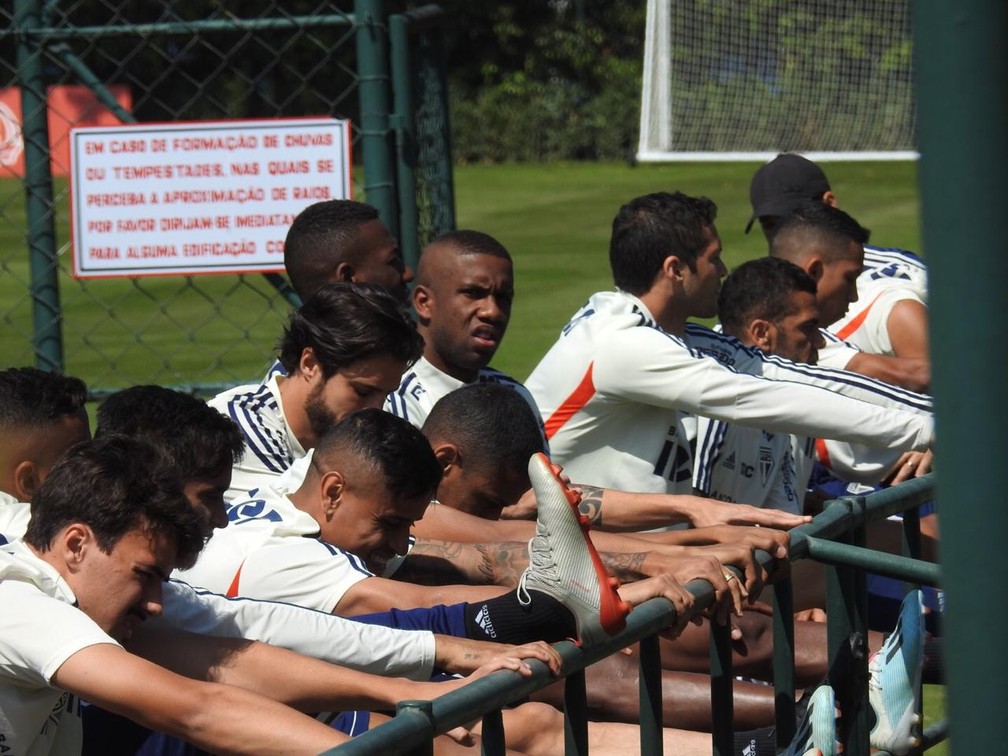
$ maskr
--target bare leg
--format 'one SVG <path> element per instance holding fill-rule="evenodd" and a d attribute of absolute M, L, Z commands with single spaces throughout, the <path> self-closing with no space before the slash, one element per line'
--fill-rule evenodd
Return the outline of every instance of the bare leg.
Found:
<path fill-rule="evenodd" d="M 478 756 L 481 752 L 481 740 L 479 736 L 460 727 L 448 734 L 438 736 L 433 739 L 433 750 L 434 756 Z M 369 729 L 376 727 L 390 720 L 389 716 L 372 711 L 369 722 Z M 523 756 L 520 752 L 508 749 L 506 753 L 510 756 Z"/>
<path fill-rule="evenodd" d="M 508 746 L 519 750 L 531 756 L 553 756 L 564 751 L 563 716 L 561 712 L 545 704 L 529 703 L 503 713 Z M 591 753 L 606 756 L 635 756 L 640 753 L 639 727 L 635 725 L 606 722 L 588 722 L 589 748 Z M 712 751 L 710 734 L 665 728 L 664 733 L 664 751 L 682 756 L 706 756 Z"/>
<path fill-rule="evenodd" d="M 772 659 L 773 647 L 772 618 L 758 611 L 745 611 L 742 618 L 735 618 L 743 634 L 742 641 L 733 642 L 733 669 L 736 673 L 771 682 L 773 678 Z M 817 685 L 827 673 L 828 665 L 827 627 L 825 622 L 797 621 L 795 625 L 795 664 L 796 684 L 800 687 Z M 700 672 L 709 672 L 709 622 L 705 619 L 702 626 L 690 625 L 676 641 L 661 640 L 662 665 L 666 669 Z M 867 634 L 869 649 L 878 649 L 882 642 L 882 634 L 871 631 Z"/>
<path fill-rule="evenodd" d="M 639 721 L 638 666 L 636 658 L 618 653 L 586 669 L 586 691 L 590 719 L 613 722 L 635 723 Z M 670 727 L 692 730 L 711 730 L 710 677 L 706 674 L 664 671 L 662 677 L 663 722 Z M 774 723 L 773 689 L 764 685 L 736 681 L 734 685 L 734 703 L 735 723 L 736 729 L 753 729 Z M 563 705 L 563 682 L 550 686 L 533 694 L 534 700 L 548 703 L 561 710 Z"/>

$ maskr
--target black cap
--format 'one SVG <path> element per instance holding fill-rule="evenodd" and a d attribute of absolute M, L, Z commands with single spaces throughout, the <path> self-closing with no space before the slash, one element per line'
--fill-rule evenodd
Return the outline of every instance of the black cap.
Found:
<path fill-rule="evenodd" d="M 792 153 L 781 153 L 773 160 L 763 166 L 754 174 L 750 187 L 750 200 L 754 213 L 745 228 L 747 234 L 759 216 L 785 216 L 806 202 L 821 197 L 830 187 L 828 180 L 821 168 L 813 162 L 799 155 Z"/>

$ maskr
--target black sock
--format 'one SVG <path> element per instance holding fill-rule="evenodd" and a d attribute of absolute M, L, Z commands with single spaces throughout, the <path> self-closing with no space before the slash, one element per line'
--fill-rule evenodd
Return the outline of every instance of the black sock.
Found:
<path fill-rule="evenodd" d="M 466 636 L 471 639 L 490 640 L 503 643 L 518 644 L 539 640 L 553 642 L 576 636 L 576 625 L 573 615 L 559 601 L 544 593 L 529 589 L 530 604 L 524 606 L 519 602 L 515 591 L 490 600 L 466 605 L 465 614 Z"/>
<path fill-rule="evenodd" d="M 758 729 L 734 733 L 733 747 L 732 752 L 733 756 L 774 756 L 776 752 L 776 734 L 775 727 L 769 726 Z"/>

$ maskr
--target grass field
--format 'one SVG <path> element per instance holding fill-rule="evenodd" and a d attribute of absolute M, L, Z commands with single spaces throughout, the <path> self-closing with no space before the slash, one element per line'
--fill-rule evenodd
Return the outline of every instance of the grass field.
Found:
<path fill-rule="evenodd" d="M 492 233 L 510 249 L 515 259 L 517 292 L 511 328 L 495 363 L 498 368 L 524 379 L 569 317 L 590 293 L 611 286 L 606 253 L 611 221 L 619 206 L 629 198 L 652 191 L 676 189 L 713 198 L 720 208 L 718 225 L 730 267 L 765 251 L 760 233 L 742 234 L 749 215 L 748 182 L 758 164 L 698 164 L 630 167 L 624 164 L 575 164 L 463 166 L 455 170 L 458 225 Z M 59 284 L 64 307 L 63 335 L 67 371 L 83 377 L 93 389 L 154 382 L 172 385 L 243 381 L 259 376 L 279 333 L 288 308 L 258 276 L 220 276 L 75 281 L 65 273 L 70 266 L 66 202 L 58 212 L 57 235 L 62 271 Z M 915 165 L 906 163 L 848 163 L 829 166 L 833 186 L 844 207 L 874 232 L 874 238 L 887 245 L 919 249 Z M 26 293 L 28 279 L 24 203 L 18 182 L 0 181 L 0 347 L 8 364 L 30 364 L 31 308 Z"/>
<path fill-rule="evenodd" d="M 653 191 L 678 189 L 689 194 L 710 196 L 719 206 L 718 224 L 728 268 L 765 253 L 765 241 L 757 229 L 747 236 L 743 232 L 750 213 L 748 194 L 749 181 L 758 164 L 686 164 L 630 167 L 622 164 L 590 164 L 467 166 L 456 170 L 456 192 L 459 226 L 486 231 L 502 241 L 515 258 L 517 292 L 509 333 L 495 362 L 496 367 L 524 379 L 573 313 L 593 291 L 612 287 L 607 255 L 611 220 L 622 203 L 633 197 Z M 828 166 L 828 174 L 843 207 L 873 232 L 873 238 L 883 244 L 919 250 L 918 209 L 915 165 L 907 163 L 839 163 Z"/>

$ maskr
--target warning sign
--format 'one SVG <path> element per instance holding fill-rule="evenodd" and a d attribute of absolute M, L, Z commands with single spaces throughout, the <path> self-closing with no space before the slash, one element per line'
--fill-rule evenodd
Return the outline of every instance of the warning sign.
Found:
<path fill-rule="evenodd" d="M 283 245 L 288 227 L 301 210 L 318 201 L 349 198 L 351 192 L 350 123 L 333 119 L 264 120 L 73 129 L 71 133 L 71 198 L 74 275 L 78 278 L 233 272 L 283 271 Z"/>

